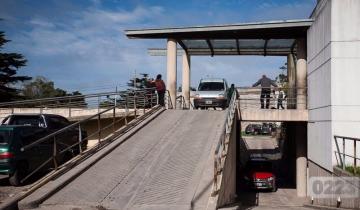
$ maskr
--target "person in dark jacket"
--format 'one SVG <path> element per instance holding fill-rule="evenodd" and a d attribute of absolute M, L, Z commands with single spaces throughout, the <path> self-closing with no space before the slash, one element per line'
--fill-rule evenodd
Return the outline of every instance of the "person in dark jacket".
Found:
<path fill-rule="evenodd" d="M 272 80 L 266 77 L 266 75 L 263 75 L 261 79 L 259 79 L 254 85 L 253 83 L 253 87 L 259 86 L 260 84 L 261 88 L 261 94 L 260 99 L 261 105 L 261 109 L 264 109 L 264 100 L 266 100 L 266 109 L 269 109 L 270 101 L 271 86 L 277 87 L 277 84 Z"/>
<path fill-rule="evenodd" d="M 162 75 L 160 74 L 158 74 L 154 83 L 155 83 L 156 90 L 158 94 L 158 97 L 159 103 L 161 106 L 165 106 L 164 97 L 166 89 L 166 87 L 164 81 L 162 79 Z"/>

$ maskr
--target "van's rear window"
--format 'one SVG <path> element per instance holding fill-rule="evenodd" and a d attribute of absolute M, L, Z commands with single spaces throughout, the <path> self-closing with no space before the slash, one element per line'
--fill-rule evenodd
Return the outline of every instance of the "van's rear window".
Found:
<path fill-rule="evenodd" d="M 0 130 L 0 144 L 4 144 L 8 143 L 12 136 L 12 131 L 10 130 Z"/>
<path fill-rule="evenodd" d="M 220 91 L 224 90 L 224 83 L 220 82 L 203 82 L 199 84 L 199 86 L 198 90 L 201 91 Z"/>

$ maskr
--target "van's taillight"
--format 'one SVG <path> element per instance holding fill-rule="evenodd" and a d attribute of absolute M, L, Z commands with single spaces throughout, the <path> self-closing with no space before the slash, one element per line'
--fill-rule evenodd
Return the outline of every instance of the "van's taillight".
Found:
<path fill-rule="evenodd" d="M 10 152 L 2 152 L 4 153 L 0 153 L 0 159 L 8 159 L 14 157 L 14 154 Z"/>

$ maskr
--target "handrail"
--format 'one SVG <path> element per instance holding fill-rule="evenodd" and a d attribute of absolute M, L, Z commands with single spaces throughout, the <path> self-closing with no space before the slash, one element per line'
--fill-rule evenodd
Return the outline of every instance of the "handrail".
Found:
<path fill-rule="evenodd" d="M 236 87 L 239 95 L 239 100 L 243 102 L 241 105 L 241 109 L 252 108 L 260 108 L 260 104 L 263 109 L 266 107 L 272 109 L 296 109 L 296 105 L 307 105 L 307 87 L 300 88 L 298 87 L 294 88 L 284 87 L 273 87 L 269 88 L 269 94 L 263 93 L 262 90 L 267 88 L 257 87 Z M 284 91 L 281 96 L 280 91 Z"/>
<path fill-rule="evenodd" d="M 190 102 L 192 101 L 189 101 L 189 105 L 191 106 L 187 107 L 185 97 L 182 95 L 180 95 L 176 97 L 177 101 L 179 98 L 180 100 L 179 99 L 182 110 L 183 109 L 189 109 L 191 107 L 193 110 L 194 108 L 194 107 L 192 103 Z"/>
<path fill-rule="evenodd" d="M 218 193 L 219 187 L 218 183 L 221 182 L 222 177 L 222 173 L 226 157 L 228 150 L 228 146 L 233 125 L 234 121 L 237 104 L 236 99 L 237 95 L 235 90 L 231 97 L 231 99 L 229 103 L 229 106 L 227 110 L 226 117 L 224 124 L 224 134 L 217 144 L 214 155 L 214 183 L 213 194 L 214 194 Z"/>
<path fill-rule="evenodd" d="M 346 136 L 334 135 L 335 145 L 336 143 L 336 148 L 335 155 L 338 155 L 335 157 L 338 157 L 340 161 L 340 165 L 344 171 L 346 168 L 346 157 L 352 158 L 353 159 L 353 163 L 354 173 L 356 173 L 357 169 L 357 160 L 360 160 L 360 159 L 357 154 L 357 142 L 360 142 L 360 138 L 348 137 Z M 353 155 L 349 155 L 346 151 L 346 142 L 348 141 L 352 141 L 353 143 Z M 342 139 L 342 152 L 340 149 L 338 139 Z"/>
<path fill-rule="evenodd" d="M 152 92 L 140 90 L 138 91 L 134 90 L 132 91 L 128 91 L 127 94 L 132 97 L 126 97 L 126 101 L 121 104 L 114 105 L 109 108 L 91 116 L 67 126 L 57 131 L 39 139 L 30 144 L 25 146 L 21 148 L 21 151 L 24 152 L 44 142 L 51 141 L 53 145 L 53 155 L 45 161 L 20 181 L 23 182 L 52 161 L 53 161 L 54 165 L 54 170 L 58 170 L 59 165 L 57 160 L 58 156 L 67 152 L 72 152 L 75 147 L 78 147 L 80 155 L 82 153 L 83 147 L 82 143 L 88 139 L 93 136 L 98 136 L 98 141 L 97 145 L 101 145 L 101 135 L 103 131 L 111 128 L 114 130 L 111 132 L 115 132 L 115 125 L 121 121 L 125 120 L 125 125 L 128 125 L 127 118 L 132 116 L 129 112 L 129 108 L 134 108 L 133 117 L 137 118 L 136 109 L 143 109 L 145 115 L 147 105 L 149 105 L 148 110 L 152 110 L 157 108 L 158 104 L 153 103 L 155 96 L 157 99 L 157 94 L 152 94 Z M 59 151 L 58 146 L 61 142 L 58 142 L 56 137 L 62 134 L 66 134 L 69 130 L 73 130 L 78 128 L 78 141 L 72 145 L 64 145 L 67 146 L 65 149 Z M 98 130 L 87 136 L 83 138 L 82 134 L 81 125 L 93 119 L 97 119 L 98 123 Z M 106 113 L 111 111 L 112 115 L 112 122 L 106 125 L 101 126 L 100 119 L 101 121 L 101 115 Z M 126 108 L 125 111 L 125 115 L 120 118 L 116 116 L 116 112 L 123 104 Z M 142 107 L 136 105 L 140 102 L 142 103 Z M 133 107 L 128 107 L 129 104 L 133 105 Z"/>

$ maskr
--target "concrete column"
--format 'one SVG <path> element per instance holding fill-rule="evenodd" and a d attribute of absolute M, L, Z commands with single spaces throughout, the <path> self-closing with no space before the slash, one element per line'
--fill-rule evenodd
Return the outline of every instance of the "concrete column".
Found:
<path fill-rule="evenodd" d="M 307 193 L 307 133 L 306 124 L 302 123 L 297 123 L 296 128 L 296 137 L 295 135 L 296 143 L 296 183 L 297 195 L 300 197 L 306 197 Z"/>
<path fill-rule="evenodd" d="M 176 101 L 177 89 L 176 91 L 177 83 L 177 44 L 175 39 L 168 38 L 167 43 L 167 90 L 169 91 L 172 104 L 174 109 L 176 108 Z"/>
<path fill-rule="evenodd" d="M 190 108 L 190 56 L 185 52 L 182 57 L 183 60 L 182 65 L 182 94 L 185 99 L 185 104 L 186 108 Z"/>
<path fill-rule="evenodd" d="M 306 50 L 306 40 L 303 38 L 297 40 L 297 53 L 296 70 L 296 74 L 297 100 L 297 109 L 306 109 L 307 105 L 307 92 L 305 88 L 306 88 L 307 84 L 307 71 Z"/>
<path fill-rule="evenodd" d="M 287 99 L 287 108 L 290 109 L 295 109 L 296 107 L 296 78 L 295 59 L 295 55 L 293 54 L 288 54 L 287 59 L 287 68 L 288 84 Z"/>

